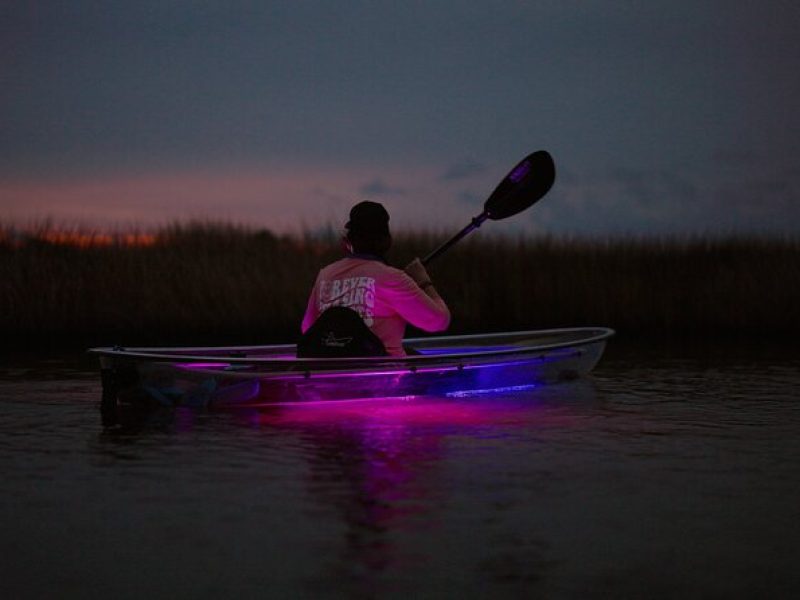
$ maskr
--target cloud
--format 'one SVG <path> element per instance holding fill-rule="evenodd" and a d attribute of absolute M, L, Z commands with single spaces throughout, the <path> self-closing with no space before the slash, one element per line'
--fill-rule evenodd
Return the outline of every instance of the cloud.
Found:
<path fill-rule="evenodd" d="M 389 185 L 379 178 L 373 180 L 360 186 L 359 191 L 361 194 L 371 196 L 404 196 L 408 193 L 407 189 L 402 187 Z"/>
<path fill-rule="evenodd" d="M 543 225 L 551 233 L 606 234 L 610 233 L 659 234 L 722 234 L 738 232 L 776 233 L 797 231 L 796 223 L 800 221 L 800 204 L 795 201 L 800 185 L 800 177 L 793 177 L 790 170 L 754 167 L 731 175 L 722 165 L 710 173 L 705 171 L 623 168 L 609 169 L 604 175 L 578 177 L 575 183 L 562 183 L 532 211 L 531 219 Z"/>
<path fill-rule="evenodd" d="M 472 206 L 480 205 L 482 201 L 482 197 L 476 193 L 472 191 L 467 190 L 463 190 L 456 194 L 455 199 L 460 203 Z"/>
<path fill-rule="evenodd" d="M 476 175 L 484 173 L 487 169 L 486 165 L 473 160 L 466 160 L 452 165 L 442 174 L 441 179 L 447 181 L 458 180 L 472 177 Z"/>
<path fill-rule="evenodd" d="M 800 185 L 797 179 L 763 178 L 751 177 L 743 180 L 727 182 L 716 189 L 714 195 L 714 201 L 719 210 L 737 215 L 740 219 L 755 225 L 764 220 L 773 225 L 781 225 L 785 227 L 800 220 L 800 203 L 796 201 Z"/>
<path fill-rule="evenodd" d="M 688 202 L 696 199 L 698 192 L 697 184 L 678 171 L 639 169 L 634 169 L 625 167 L 611 168 L 606 182 L 610 187 L 615 188 L 618 194 L 640 206 L 651 206 L 661 204 L 665 202 Z"/>
<path fill-rule="evenodd" d="M 316 186 L 309 191 L 314 196 L 318 197 L 323 200 L 338 203 L 349 201 L 349 198 L 342 194 L 332 191 L 320 186 Z"/>

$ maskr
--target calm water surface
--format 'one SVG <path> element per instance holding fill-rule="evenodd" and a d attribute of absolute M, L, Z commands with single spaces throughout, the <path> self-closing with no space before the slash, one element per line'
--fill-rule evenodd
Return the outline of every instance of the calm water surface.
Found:
<path fill-rule="evenodd" d="M 5 598 L 82 597 L 373 597 L 533 597 L 562 598 L 641 597 L 657 598 L 798 597 L 800 586 L 800 357 L 781 350 L 731 353 L 641 352 L 614 343 L 592 378 L 506 395 L 224 412 L 178 411 L 126 417 L 122 427 L 103 428 L 98 409 L 101 388 L 92 363 L 77 355 L 48 359 L 10 359 L 0 370 L 0 553 L 0 591 Z"/>

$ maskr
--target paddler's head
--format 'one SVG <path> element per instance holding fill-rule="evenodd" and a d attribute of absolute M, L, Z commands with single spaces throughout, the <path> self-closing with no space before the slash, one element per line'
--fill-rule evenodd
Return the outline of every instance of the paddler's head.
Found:
<path fill-rule="evenodd" d="M 370 254 L 382 257 L 390 249 L 392 240 L 389 228 L 389 214 L 381 204 L 369 201 L 362 201 L 351 208 L 349 215 L 349 221 L 345 224 L 346 234 L 346 240 L 350 245 L 354 254 Z"/>

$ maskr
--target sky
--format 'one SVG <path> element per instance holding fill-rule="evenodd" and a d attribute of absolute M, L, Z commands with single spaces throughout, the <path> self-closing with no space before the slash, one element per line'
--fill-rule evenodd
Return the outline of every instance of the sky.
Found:
<path fill-rule="evenodd" d="M 351 205 L 366 198 L 386 204 L 395 227 L 457 230 L 468 223 L 500 180 L 525 154 L 545 148 L 556 161 L 557 177 L 553 190 L 530 210 L 492 229 L 561 235 L 753 233 L 800 234 L 800 5 L 790 1 L 472 1 L 138 0 L 4 1 L 0 6 L 0 222 L 24 224 L 51 218 L 55 223 L 146 227 L 186 219 L 225 220 L 283 231 L 343 224 Z"/>

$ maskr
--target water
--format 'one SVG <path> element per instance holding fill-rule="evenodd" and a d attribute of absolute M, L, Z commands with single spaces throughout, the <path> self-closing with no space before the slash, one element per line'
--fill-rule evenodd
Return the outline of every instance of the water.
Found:
<path fill-rule="evenodd" d="M 639 352 L 614 342 L 592 378 L 508 395 L 214 413 L 189 410 L 126 417 L 122 427 L 103 428 L 98 409 L 100 390 L 94 364 L 79 357 L 11 360 L 0 372 L 0 490 L 0 588 L 6 598 L 79 597 L 353 597 L 544 597 L 553 598 L 796 597 L 800 590 L 800 411 L 800 357 L 781 351 L 739 354 Z"/>

